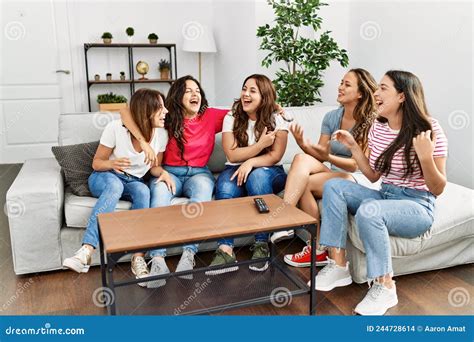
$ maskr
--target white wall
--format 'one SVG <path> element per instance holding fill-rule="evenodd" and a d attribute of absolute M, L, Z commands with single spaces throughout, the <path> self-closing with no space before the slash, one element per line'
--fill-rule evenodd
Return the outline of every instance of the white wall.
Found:
<path fill-rule="evenodd" d="M 341 47 L 348 50 L 351 67 L 362 67 L 370 71 L 379 80 L 385 71 L 392 68 L 406 69 L 418 75 L 424 84 L 427 102 L 432 115 L 439 119 L 449 138 L 450 152 L 448 163 L 448 176 L 450 180 L 473 188 L 473 128 L 472 119 L 473 107 L 472 2 L 424 1 L 351 1 L 329 0 L 329 6 L 322 8 L 323 29 L 328 29 Z M 257 27 L 273 20 L 273 9 L 263 0 L 178 0 L 106 1 L 66 0 L 69 43 L 70 48 L 67 54 L 63 51 L 65 46 L 59 46 L 60 59 L 70 60 L 74 90 L 75 111 L 87 111 L 83 44 L 87 42 L 100 42 L 101 33 L 108 30 L 114 34 L 114 42 L 127 42 L 125 28 L 132 25 L 135 29 L 135 42 L 146 42 L 147 33 L 156 32 L 160 37 L 160 42 L 177 43 L 178 76 L 189 74 L 197 76 L 197 54 L 182 51 L 182 27 L 193 20 L 209 27 L 214 31 L 218 53 L 203 55 L 203 85 L 210 103 L 219 106 L 230 106 L 234 98 L 238 97 L 243 78 L 258 71 L 272 77 L 278 66 L 274 65 L 268 69 L 260 66 L 266 51 L 258 50 L 260 43 L 256 36 Z M 104 78 L 107 71 L 115 75 L 126 68 L 124 52 L 91 51 L 90 78 L 97 72 Z M 324 104 L 336 104 L 336 91 L 340 80 L 346 70 L 335 61 L 325 73 L 325 86 L 320 90 Z M 127 95 L 128 86 L 106 87 L 94 86 L 92 93 L 93 104 L 97 94 L 109 89 Z M 31 56 L 17 51 L 2 49 L 2 57 L 14 55 L 26 65 L 31 64 Z M 153 56 L 143 53 L 142 58 L 148 61 L 151 67 L 150 78 L 157 75 L 156 69 L 158 60 L 166 56 Z M 42 47 L 40 41 L 30 43 L 32 49 Z M 39 20 L 33 25 L 40 27 L 43 23 Z M 3 122 L 7 115 L 1 115 Z"/>
<path fill-rule="evenodd" d="M 472 2 L 425 1 L 421 2 L 403 1 L 359 1 L 351 3 L 349 45 L 351 67 L 363 67 L 370 71 L 378 81 L 388 69 L 401 69 L 413 72 L 420 78 L 424 86 L 426 101 L 431 115 L 439 120 L 449 140 L 448 179 L 453 182 L 474 188 L 473 171 L 473 82 L 473 35 L 472 31 L 473 15 L 473 7 Z"/>
<path fill-rule="evenodd" d="M 139 43 L 148 43 L 147 37 L 150 32 L 155 32 L 159 37 L 159 43 L 177 43 L 177 56 L 178 76 L 189 74 L 198 77 L 198 58 L 197 53 L 182 52 L 182 29 L 188 22 L 197 21 L 212 28 L 213 11 L 212 6 L 212 1 L 201 0 L 175 1 L 168 0 L 150 1 L 86 1 L 68 0 L 71 44 L 73 51 L 73 72 L 78 106 L 77 111 L 88 111 L 86 85 L 84 54 L 83 43 L 102 42 L 100 38 L 104 31 L 109 31 L 114 35 L 113 43 L 128 42 L 125 30 L 129 25 L 135 29 L 134 42 Z M 91 80 L 97 72 L 104 80 L 106 72 L 111 72 L 116 80 L 120 71 L 125 71 L 128 78 L 127 49 L 90 49 L 89 54 L 89 76 Z M 149 49 L 134 50 L 134 66 L 140 59 L 145 61 L 151 66 L 147 78 L 159 78 L 157 69 L 158 61 L 162 58 L 169 59 L 167 50 Z M 211 102 L 214 102 L 214 56 L 205 54 L 202 61 L 203 81 L 210 96 Z M 97 94 L 112 91 L 126 95 L 129 99 L 129 90 L 128 85 L 107 86 L 95 85 L 91 89 L 92 110 L 97 110 L 96 98 Z M 166 92 L 169 87 L 165 85 L 157 85 L 145 84 Z"/>

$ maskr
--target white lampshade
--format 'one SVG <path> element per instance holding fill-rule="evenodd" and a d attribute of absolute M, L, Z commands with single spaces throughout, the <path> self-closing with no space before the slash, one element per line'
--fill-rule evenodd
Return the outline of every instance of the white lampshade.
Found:
<path fill-rule="evenodd" d="M 213 53 L 217 52 L 214 38 L 212 33 L 210 29 L 206 26 L 196 22 L 190 22 L 183 27 L 183 51 L 192 52 Z"/>

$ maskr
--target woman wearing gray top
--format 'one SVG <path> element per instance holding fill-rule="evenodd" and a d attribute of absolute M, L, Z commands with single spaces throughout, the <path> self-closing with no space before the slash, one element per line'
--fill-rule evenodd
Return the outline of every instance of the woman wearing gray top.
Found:
<path fill-rule="evenodd" d="M 356 173 L 357 167 L 355 160 L 351 158 L 351 153 L 345 146 L 331 138 L 332 134 L 340 129 L 349 130 L 364 151 L 367 147 L 367 137 L 369 129 L 376 115 L 376 103 L 373 94 L 377 88 L 377 84 L 373 77 L 365 69 L 352 69 L 346 73 L 339 86 L 337 100 L 342 106 L 326 114 L 323 120 L 320 137 L 317 144 L 312 144 L 309 140 L 304 138 L 302 127 L 297 124 L 293 124 L 290 129 L 300 147 L 304 152 L 295 156 L 289 172 L 285 188 L 284 202 L 294 206 L 298 205 L 302 210 L 314 217 L 319 221 L 320 215 L 316 200 L 322 198 L 323 186 L 326 181 L 332 178 L 343 178 L 358 182 Z M 301 252 L 290 255 L 285 255 L 284 259 L 287 264 L 298 267 L 305 267 L 310 266 L 311 248 L 309 244 Z M 327 264 L 327 253 L 317 248 L 317 266 Z M 278 236 L 272 235 L 272 241 L 275 242 L 282 238 L 291 237 L 292 232 L 283 232 Z M 319 224 L 318 226 L 318 240 L 319 238 Z M 330 164 L 328 168 L 324 163 Z"/>

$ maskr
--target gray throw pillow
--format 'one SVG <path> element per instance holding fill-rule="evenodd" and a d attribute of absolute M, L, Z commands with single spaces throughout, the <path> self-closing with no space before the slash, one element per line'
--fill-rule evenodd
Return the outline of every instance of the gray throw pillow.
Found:
<path fill-rule="evenodd" d="M 78 196 L 92 196 L 88 187 L 88 178 L 93 171 L 92 164 L 93 159 L 99 144 L 99 141 L 74 145 L 60 146 L 56 146 L 52 147 L 52 151 L 63 171 L 66 185 L 69 185 L 73 193 Z"/>

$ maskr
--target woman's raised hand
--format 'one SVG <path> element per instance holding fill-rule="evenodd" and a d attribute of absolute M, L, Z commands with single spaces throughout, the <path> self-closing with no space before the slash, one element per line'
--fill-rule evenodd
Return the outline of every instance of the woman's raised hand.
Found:
<path fill-rule="evenodd" d="M 332 135 L 332 139 L 337 141 L 341 143 L 347 147 L 349 149 L 351 149 L 357 146 L 358 146 L 357 143 L 352 135 L 352 134 L 345 130 L 338 130 Z"/>
<path fill-rule="evenodd" d="M 293 135 L 298 145 L 303 149 L 311 144 L 309 140 L 304 138 L 304 131 L 301 125 L 294 123 L 292 123 L 289 128 L 290 131 Z"/>

